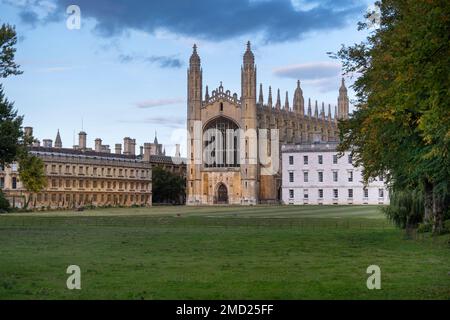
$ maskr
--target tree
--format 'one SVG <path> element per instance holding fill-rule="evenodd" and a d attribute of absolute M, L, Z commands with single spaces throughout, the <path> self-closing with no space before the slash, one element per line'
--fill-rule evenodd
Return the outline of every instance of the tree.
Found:
<path fill-rule="evenodd" d="M 14 110 L 14 104 L 6 99 L 2 84 L 0 84 L 0 166 L 17 160 L 17 156 L 24 152 L 24 146 L 26 143 L 22 128 L 23 117 L 18 115 L 16 110 Z M 14 61 L 16 51 L 17 37 L 15 30 L 11 25 L 3 24 L 0 28 L 0 78 L 5 78 L 11 75 L 18 75 L 23 72 L 19 70 L 19 66 Z"/>
<path fill-rule="evenodd" d="M 158 166 L 152 169 L 152 185 L 153 203 L 168 203 L 181 204 L 184 202 L 185 194 L 185 183 L 186 183 L 184 178 L 165 170 L 162 167 Z"/>
<path fill-rule="evenodd" d="M 19 173 L 23 186 L 31 193 L 26 200 L 25 208 L 28 208 L 30 200 L 33 198 L 33 194 L 41 191 L 47 184 L 47 180 L 44 169 L 44 165 L 43 160 L 37 157 L 28 154 L 21 159 L 20 160 Z"/>
<path fill-rule="evenodd" d="M 19 162 L 19 172 L 21 180 L 26 189 L 31 192 L 26 205 L 27 207 L 32 194 L 41 190 L 45 187 L 46 181 L 44 171 L 44 165 L 42 161 L 36 157 L 29 154 L 28 149 L 33 140 L 33 137 L 25 134 L 22 128 L 23 120 L 23 116 L 19 116 L 17 110 L 14 109 L 14 104 L 7 99 L 4 93 L 2 84 L 0 84 L 0 165 L 10 164 L 14 162 Z M 16 51 L 17 36 L 14 28 L 8 25 L 3 24 L 0 30 L 0 78 L 5 78 L 11 75 L 18 75 L 22 73 L 19 69 L 20 66 L 15 63 L 14 59 Z"/>
<path fill-rule="evenodd" d="M 365 41 L 350 47 L 343 47 L 334 57 L 342 59 L 345 73 L 355 73 L 359 75 L 353 86 L 357 98 L 355 102 L 356 110 L 349 120 L 340 122 L 340 151 L 351 150 L 357 164 L 364 166 L 364 177 L 366 182 L 378 176 L 385 176 L 394 191 L 409 190 L 421 190 L 424 194 L 424 213 L 432 219 L 434 233 L 440 233 L 443 228 L 444 212 L 449 208 L 450 167 L 450 2 L 444 0 L 428 1 L 402 0 L 384 0 L 376 3 L 381 12 L 381 19 L 379 28 L 371 32 Z M 359 23 L 359 30 L 368 28 L 367 23 Z"/>

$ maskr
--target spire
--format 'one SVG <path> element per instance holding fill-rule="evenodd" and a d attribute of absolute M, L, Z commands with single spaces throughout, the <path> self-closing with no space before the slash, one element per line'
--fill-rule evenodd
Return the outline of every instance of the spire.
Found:
<path fill-rule="evenodd" d="M 209 97 L 209 92 L 208 85 L 206 85 L 206 89 L 205 100 L 209 100 L 210 96 Z"/>
<path fill-rule="evenodd" d="M 62 141 L 60 136 L 60 132 L 58 128 L 57 135 L 55 141 L 54 147 L 57 148 L 62 148 Z"/>
<path fill-rule="evenodd" d="M 278 89 L 277 94 L 277 100 L 275 108 L 278 110 L 282 109 L 281 108 L 281 100 L 280 93 L 280 89 Z"/>
<path fill-rule="evenodd" d="M 334 119 L 336 122 L 338 119 L 338 108 L 339 107 L 335 106 L 335 110 Z"/>
<path fill-rule="evenodd" d="M 287 111 L 291 110 L 290 109 L 289 102 L 289 98 L 287 90 L 286 92 L 286 96 L 284 109 Z"/>
<path fill-rule="evenodd" d="M 321 114 L 321 118 L 324 119 L 325 119 L 325 105 L 323 101 L 322 103 Z"/>
<path fill-rule="evenodd" d="M 294 100 L 293 107 L 295 112 L 300 114 L 303 115 L 304 115 L 304 103 L 303 92 L 301 88 L 300 80 L 298 80 L 297 85 L 294 96 Z"/>
<path fill-rule="evenodd" d="M 331 121 L 332 117 L 331 108 L 331 104 L 329 104 L 328 107 L 328 121 Z"/>
<path fill-rule="evenodd" d="M 201 61 L 199 56 L 197 52 L 197 46 L 195 43 L 193 47 L 193 52 L 190 58 L 190 65 L 193 66 L 193 65 L 200 66 Z"/>
<path fill-rule="evenodd" d="M 343 76 L 340 89 L 340 94 L 341 92 L 347 94 L 347 89 L 345 84 L 345 80 Z"/>
<path fill-rule="evenodd" d="M 342 78 L 342 81 L 341 86 L 339 90 L 338 105 L 338 118 L 341 119 L 348 119 L 349 113 L 349 103 L 348 92 L 346 87 L 344 78 Z"/>
<path fill-rule="evenodd" d="M 315 104 L 315 108 L 314 117 L 317 118 L 318 118 L 319 114 L 318 107 L 318 102 L 316 99 Z"/>
<path fill-rule="evenodd" d="M 247 47 L 246 51 L 244 55 L 244 65 L 253 65 L 254 63 L 254 55 L 251 49 L 251 44 L 249 40 L 247 43 Z"/>
<path fill-rule="evenodd" d="M 263 86 L 264 85 L 260 84 L 260 90 L 259 99 L 259 103 L 262 107 L 264 102 L 263 91 Z"/>
<path fill-rule="evenodd" d="M 308 103 L 308 117 L 311 117 L 312 115 L 312 111 L 311 98 L 309 98 Z"/>
<path fill-rule="evenodd" d="M 268 101 L 268 105 L 271 109 L 273 106 L 272 90 L 271 86 L 269 86 L 269 87 L 269 92 Z"/>
<path fill-rule="evenodd" d="M 154 144 L 156 145 L 160 144 L 158 142 L 157 134 L 157 131 L 155 131 L 155 135 Z"/>

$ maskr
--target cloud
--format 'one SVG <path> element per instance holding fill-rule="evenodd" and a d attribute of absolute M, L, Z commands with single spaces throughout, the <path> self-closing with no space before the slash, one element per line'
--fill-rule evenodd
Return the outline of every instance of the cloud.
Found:
<path fill-rule="evenodd" d="M 330 77 L 334 77 L 340 74 L 341 70 L 341 65 L 337 63 L 329 62 L 315 62 L 311 63 L 307 63 L 303 64 L 292 65 L 276 68 L 273 73 L 280 77 L 291 78 L 303 80 L 314 80 L 326 78 Z"/>
<path fill-rule="evenodd" d="M 161 30 L 167 31 L 178 35 L 216 41 L 230 39 L 249 34 L 261 34 L 264 40 L 268 42 L 281 42 L 301 38 L 310 31 L 338 29 L 347 25 L 350 20 L 364 12 L 365 7 L 360 1 L 352 0 L 324 0 L 320 1 L 310 0 L 267 0 L 263 1 L 247 0 L 232 1 L 228 0 L 197 0 L 193 1 L 181 0 L 130 0 L 126 1 L 100 0 L 78 0 L 77 5 L 81 8 L 82 18 L 91 18 L 96 21 L 95 30 L 97 34 L 106 37 L 121 35 L 130 30 L 137 30 L 154 34 Z M 55 8 L 53 12 L 59 15 L 61 19 L 65 17 L 65 10 L 74 0 L 54 0 Z M 39 0 L 29 1 L 40 4 Z M 29 5 L 23 9 L 28 10 Z"/>
<path fill-rule="evenodd" d="M 161 99 L 147 100 L 139 102 L 138 101 L 135 105 L 139 108 L 143 109 L 152 108 L 163 106 L 179 104 L 184 103 L 186 102 L 185 98 L 171 98 L 167 99 Z"/>
<path fill-rule="evenodd" d="M 179 59 L 172 56 L 152 56 L 146 59 L 146 60 L 152 63 L 158 63 L 161 68 L 180 68 L 183 66 L 183 62 Z"/>
<path fill-rule="evenodd" d="M 138 123 L 160 125 L 165 127 L 174 128 L 184 128 L 186 125 L 186 119 L 184 118 L 164 117 L 160 116 L 158 117 L 151 117 L 142 119 L 132 120 L 119 120 L 120 123 L 129 123 L 134 124 Z"/>
<path fill-rule="evenodd" d="M 138 61 L 141 62 L 155 63 L 159 65 L 160 68 L 175 68 L 177 69 L 183 67 L 184 64 L 183 61 L 175 56 L 155 56 L 145 57 L 134 55 L 125 54 L 121 54 L 119 57 L 119 61 L 122 63 L 129 63 Z"/>
<path fill-rule="evenodd" d="M 275 69 L 273 72 L 278 77 L 297 79 L 302 81 L 302 83 L 308 85 L 316 87 L 322 92 L 326 92 L 336 90 L 339 85 L 339 79 L 342 69 L 340 64 L 332 62 L 313 62 L 311 63 L 299 64 L 280 67 Z"/>

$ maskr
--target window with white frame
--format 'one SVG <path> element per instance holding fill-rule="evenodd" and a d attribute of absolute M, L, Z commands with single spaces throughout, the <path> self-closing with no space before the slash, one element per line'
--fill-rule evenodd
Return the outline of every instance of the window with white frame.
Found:
<path fill-rule="evenodd" d="M 323 173 L 324 172 L 320 171 L 318 173 L 318 180 L 319 182 L 323 182 L 324 178 L 323 177 Z"/>
<path fill-rule="evenodd" d="M 294 165 L 294 156 L 289 156 L 289 165 Z"/>
<path fill-rule="evenodd" d="M 289 174 L 289 182 L 292 183 L 294 182 L 294 172 L 290 171 Z"/>
<path fill-rule="evenodd" d="M 348 162 L 349 164 L 353 164 L 353 158 L 351 154 L 349 154 L 348 157 Z"/>
<path fill-rule="evenodd" d="M 384 198 L 384 189 L 379 189 L 379 198 Z"/>
<path fill-rule="evenodd" d="M 369 196 L 369 192 L 368 188 L 364 187 L 366 188 L 363 188 L 364 196 L 364 198 L 368 198 Z"/>
<path fill-rule="evenodd" d="M 339 195 L 339 190 L 337 189 L 333 189 L 333 197 L 334 199 L 338 199 Z"/>
<path fill-rule="evenodd" d="M 294 194 L 295 196 L 294 191 L 293 189 L 289 189 L 289 197 L 290 199 L 294 199 Z"/>
<path fill-rule="evenodd" d="M 348 189 L 348 197 L 349 199 L 353 199 L 353 189 Z"/>
<path fill-rule="evenodd" d="M 334 182 L 338 182 L 338 171 L 333 171 L 333 180 Z"/>
<path fill-rule="evenodd" d="M 349 182 L 353 182 L 353 171 L 348 171 L 348 180 Z"/>
<path fill-rule="evenodd" d="M 305 156 L 303 157 L 304 161 L 304 165 L 308 165 L 309 160 L 308 157 L 309 156 Z"/>
<path fill-rule="evenodd" d="M 322 165 L 323 163 L 323 155 L 318 155 L 318 164 Z"/>
<path fill-rule="evenodd" d="M 308 182 L 309 180 L 309 173 L 306 171 L 304 171 L 303 174 L 304 178 L 304 182 Z"/>
<path fill-rule="evenodd" d="M 333 164 L 338 164 L 338 156 L 337 155 L 333 155 Z"/>
<path fill-rule="evenodd" d="M 304 189 L 304 198 L 305 200 L 309 199 L 309 193 L 308 189 Z"/>
<path fill-rule="evenodd" d="M 318 192 L 318 197 L 319 199 L 323 199 L 324 198 L 324 194 L 323 189 L 319 189 Z"/>

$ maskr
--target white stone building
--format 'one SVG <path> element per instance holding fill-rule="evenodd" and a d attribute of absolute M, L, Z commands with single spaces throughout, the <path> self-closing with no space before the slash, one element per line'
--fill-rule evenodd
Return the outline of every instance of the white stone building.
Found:
<path fill-rule="evenodd" d="M 382 178 L 376 180 L 365 186 L 362 181 L 362 169 L 354 166 L 350 154 L 346 153 L 343 157 L 339 158 L 336 150 L 337 142 L 319 142 L 306 144 L 282 145 L 282 200 L 283 204 L 306 205 L 361 205 L 365 204 L 376 205 L 389 205 L 389 196 L 388 191 Z"/>

